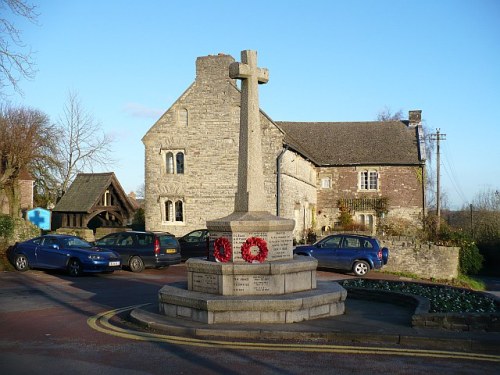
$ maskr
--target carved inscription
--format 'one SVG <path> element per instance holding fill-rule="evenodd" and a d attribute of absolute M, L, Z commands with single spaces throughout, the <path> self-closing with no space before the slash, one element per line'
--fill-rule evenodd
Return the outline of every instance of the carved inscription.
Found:
<path fill-rule="evenodd" d="M 293 240 L 291 232 L 269 232 L 267 241 L 270 252 L 270 260 L 282 260 L 289 259 L 293 258 Z"/>
<path fill-rule="evenodd" d="M 193 290 L 196 291 L 211 293 L 216 294 L 219 292 L 219 286 L 218 279 L 217 275 L 210 274 L 194 273 L 192 277 L 193 283 Z"/>
<path fill-rule="evenodd" d="M 270 276 L 262 275 L 242 275 L 240 276 L 235 276 L 233 286 L 233 290 L 235 294 L 260 294 L 265 293 L 270 291 L 271 287 Z"/>

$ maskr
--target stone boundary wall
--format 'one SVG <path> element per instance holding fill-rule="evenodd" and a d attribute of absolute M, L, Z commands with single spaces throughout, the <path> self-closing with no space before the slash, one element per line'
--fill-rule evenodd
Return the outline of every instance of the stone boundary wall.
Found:
<path fill-rule="evenodd" d="M 348 293 L 348 298 L 371 300 L 380 302 L 384 302 L 414 308 L 415 310 L 411 320 L 412 327 L 417 328 L 440 329 L 459 331 L 477 331 L 500 332 L 500 313 L 429 313 L 430 305 L 430 301 L 425 297 L 397 292 L 374 289 L 349 287 L 344 286 Z M 496 301 L 497 309 L 500 305 L 498 298 Z"/>
<path fill-rule="evenodd" d="M 422 243 L 413 238 L 393 237 L 379 238 L 382 246 L 389 248 L 389 258 L 388 262 L 381 270 L 388 272 L 401 272 L 413 274 L 421 278 L 429 279 L 450 280 L 457 278 L 459 273 L 459 247 L 450 247 L 440 246 L 430 243 Z"/>

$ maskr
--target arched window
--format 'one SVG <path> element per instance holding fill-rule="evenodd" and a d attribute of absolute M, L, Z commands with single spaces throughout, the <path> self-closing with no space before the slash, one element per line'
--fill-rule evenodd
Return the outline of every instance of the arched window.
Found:
<path fill-rule="evenodd" d="M 178 152 L 176 155 L 176 173 L 179 174 L 183 174 L 184 172 L 184 155 L 182 152 Z"/>
<path fill-rule="evenodd" d="M 173 174 L 174 172 L 174 159 L 173 154 L 172 152 L 168 152 L 166 155 L 166 170 L 168 174 Z"/>
<path fill-rule="evenodd" d="M 179 200 L 180 201 L 176 201 L 175 206 L 175 221 L 180 222 L 184 221 L 183 220 L 183 202 Z"/>
<path fill-rule="evenodd" d="M 173 206 L 172 201 L 169 200 L 165 202 L 165 221 L 173 221 Z"/>

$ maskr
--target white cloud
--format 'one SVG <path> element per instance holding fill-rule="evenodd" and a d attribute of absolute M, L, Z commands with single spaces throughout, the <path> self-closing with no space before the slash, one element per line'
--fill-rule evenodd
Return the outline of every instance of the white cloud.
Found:
<path fill-rule="evenodd" d="M 133 117 L 147 118 L 158 119 L 162 115 L 164 111 L 159 109 L 146 107 L 140 104 L 136 103 L 126 103 L 124 107 L 124 112 Z"/>

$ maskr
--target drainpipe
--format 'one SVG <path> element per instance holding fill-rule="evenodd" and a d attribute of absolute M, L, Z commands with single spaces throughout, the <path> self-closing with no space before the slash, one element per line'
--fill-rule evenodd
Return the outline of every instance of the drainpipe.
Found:
<path fill-rule="evenodd" d="M 280 204 L 281 196 L 280 192 L 281 188 L 281 160 L 284 154 L 288 149 L 288 145 L 285 145 L 285 147 L 278 156 L 276 161 L 277 165 L 277 176 L 276 197 L 276 216 L 280 217 Z"/>

